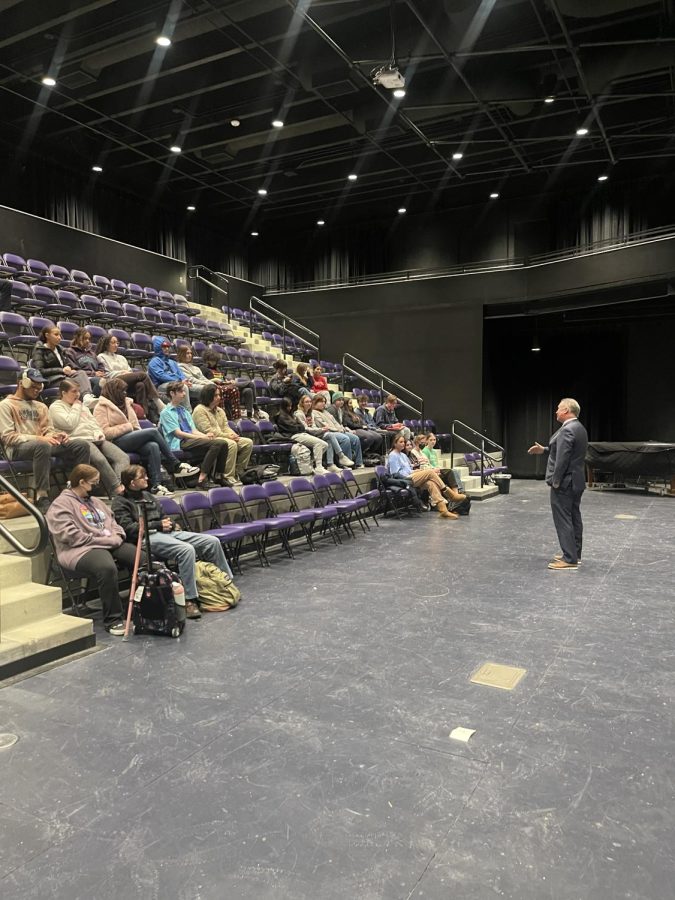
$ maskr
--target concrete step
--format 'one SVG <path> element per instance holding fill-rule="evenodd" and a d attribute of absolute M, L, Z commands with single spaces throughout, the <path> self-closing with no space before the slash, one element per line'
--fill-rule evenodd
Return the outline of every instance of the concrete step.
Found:
<path fill-rule="evenodd" d="M 6 554 L 0 555 L 0 596 L 2 596 L 1 592 L 9 588 L 24 584 L 32 580 L 32 569 L 30 559 L 22 556 Z"/>
<path fill-rule="evenodd" d="M 59 614 L 28 626 L 3 631 L 0 643 L 0 678 L 7 677 L 94 646 L 95 640 L 93 622 L 89 619 Z"/>
<path fill-rule="evenodd" d="M 0 591 L 0 625 L 3 637 L 9 631 L 38 623 L 42 620 L 57 616 L 62 610 L 62 593 L 61 588 L 37 584 L 28 581 L 21 584 L 10 587 L 1 586 Z"/>
<path fill-rule="evenodd" d="M 472 488 L 466 488 L 466 494 L 473 500 L 483 500 L 498 495 L 499 491 L 496 485 L 487 484 L 482 488 L 479 486 Z"/>

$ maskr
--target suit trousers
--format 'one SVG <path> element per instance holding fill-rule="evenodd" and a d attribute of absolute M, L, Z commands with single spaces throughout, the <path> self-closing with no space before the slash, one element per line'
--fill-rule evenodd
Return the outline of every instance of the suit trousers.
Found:
<path fill-rule="evenodd" d="M 550 499 L 553 519 L 564 561 L 568 563 L 576 564 L 581 556 L 582 550 L 583 527 L 580 509 L 580 505 L 583 492 L 550 488 Z"/>

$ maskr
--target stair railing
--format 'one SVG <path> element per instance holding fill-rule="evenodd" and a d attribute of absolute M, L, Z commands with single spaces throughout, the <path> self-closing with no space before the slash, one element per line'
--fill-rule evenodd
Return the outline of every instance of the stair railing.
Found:
<path fill-rule="evenodd" d="M 454 461 L 454 454 L 455 440 L 461 442 L 463 446 L 472 448 L 475 451 L 480 452 L 480 466 L 481 488 L 485 483 L 485 478 L 484 471 L 485 465 L 486 441 L 489 446 L 488 452 L 494 452 L 494 450 L 498 450 L 502 452 L 502 464 L 506 466 L 506 449 L 502 446 L 492 439 L 472 428 L 460 420 L 454 419 L 451 424 L 451 439 L 450 443 L 451 465 Z M 474 443 L 462 435 L 457 433 L 457 426 L 459 426 L 467 431 L 475 438 L 480 439 L 480 446 Z"/>
<path fill-rule="evenodd" d="M 205 284 L 224 298 L 223 303 L 219 305 L 221 309 L 226 315 L 228 323 L 230 322 L 230 312 L 228 300 L 229 296 L 229 279 L 222 273 L 216 272 L 203 265 L 195 265 L 189 267 L 187 271 L 187 275 L 189 279 Z M 219 279 L 226 285 L 224 287 L 216 283 L 215 279 Z"/>
<path fill-rule="evenodd" d="M 300 322 L 255 296 L 250 296 L 249 307 L 253 321 L 253 313 L 271 324 L 282 329 L 282 353 L 286 355 L 286 338 L 289 336 L 306 344 L 316 352 L 316 358 L 321 361 L 321 342 L 320 335 Z M 289 328 L 289 324 L 293 329 Z"/>
<path fill-rule="evenodd" d="M 349 353 L 345 353 L 342 360 L 341 389 L 345 390 L 345 373 L 350 374 L 384 394 L 390 393 L 396 395 L 400 403 L 420 418 L 424 424 L 424 399 L 404 386 L 398 383 L 388 376 Z M 402 392 L 405 396 L 400 396 Z"/>
<path fill-rule="evenodd" d="M 26 547 L 0 520 L 0 535 L 22 556 L 31 557 L 41 553 L 45 548 L 49 539 L 49 533 L 46 521 L 42 513 L 9 481 L 0 474 L 0 490 L 8 493 L 35 519 L 38 526 L 38 539 L 35 547 Z"/>

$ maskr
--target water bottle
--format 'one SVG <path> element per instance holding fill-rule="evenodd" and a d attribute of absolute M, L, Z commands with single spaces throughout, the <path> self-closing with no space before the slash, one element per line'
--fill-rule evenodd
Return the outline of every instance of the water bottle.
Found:
<path fill-rule="evenodd" d="M 184 587 L 181 582 L 173 580 L 172 583 L 173 596 L 176 609 L 176 618 L 179 623 L 184 623 L 186 620 L 186 604 Z"/>

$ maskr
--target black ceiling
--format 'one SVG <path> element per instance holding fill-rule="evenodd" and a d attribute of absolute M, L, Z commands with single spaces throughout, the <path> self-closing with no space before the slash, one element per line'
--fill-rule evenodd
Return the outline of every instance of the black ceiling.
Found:
<path fill-rule="evenodd" d="M 5 123 L 0 138 L 19 159 L 23 153 L 39 154 L 91 177 L 180 210 L 193 203 L 201 214 L 247 231 L 281 218 L 297 226 L 320 219 L 342 223 L 433 207 L 488 202 L 488 194 L 533 194 L 566 183 L 596 188 L 599 175 L 617 179 L 670 169 L 675 150 L 673 123 L 675 40 L 674 0 L 370 0 L 156 0 L 51 0 L 38 4 L 0 0 L 0 86 Z M 369 72 L 390 58 L 392 7 L 398 66 L 406 77 L 407 97 L 397 102 L 385 88 L 373 86 Z M 173 44 L 164 50 L 153 42 L 158 34 L 170 35 Z M 46 73 L 58 83 L 50 89 L 40 83 Z M 285 121 L 282 130 L 270 127 L 275 117 Z M 105 169 L 101 176 L 90 173 L 96 162 Z M 168 150 L 173 143 L 183 147 L 178 157 Z M 582 125 L 590 130 L 584 138 L 574 133 Z"/>

